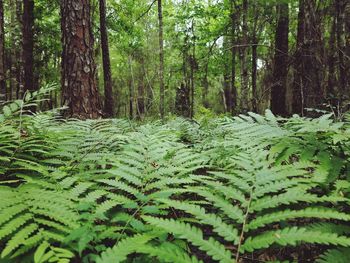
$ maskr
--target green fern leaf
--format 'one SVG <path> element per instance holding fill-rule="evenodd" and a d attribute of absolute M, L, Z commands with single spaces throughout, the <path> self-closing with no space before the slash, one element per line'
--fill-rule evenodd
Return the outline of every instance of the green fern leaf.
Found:
<path fill-rule="evenodd" d="M 224 246 L 214 239 L 212 237 L 207 240 L 203 239 L 203 234 L 201 230 L 188 224 L 180 222 L 170 219 L 163 219 L 147 216 L 141 217 L 148 223 L 152 225 L 165 230 L 170 233 L 174 234 L 180 238 L 187 240 L 209 255 L 215 260 L 217 260 L 223 263 L 234 262 L 231 256 L 231 252 L 226 250 Z"/>

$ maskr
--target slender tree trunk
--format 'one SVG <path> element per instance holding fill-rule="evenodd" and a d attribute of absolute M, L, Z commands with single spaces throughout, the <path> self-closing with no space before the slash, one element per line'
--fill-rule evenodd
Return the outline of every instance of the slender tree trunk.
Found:
<path fill-rule="evenodd" d="M 345 91 L 346 93 L 346 80 L 348 72 L 346 72 L 344 53 L 345 55 L 345 44 L 344 39 L 345 33 L 344 28 L 345 30 L 345 4 L 343 0 L 335 0 L 337 21 L 336 28 L 337 47 L 338 53 L 339 78 L 340 94 L 344 94 Z M 350 19 L 349 17 L 346 19 Z"/>
<path fill-rule="evenodd" d="M 133 72 L 132 59 L 131 55 L 129 55 L 128 62 L 129 63 L 130 77 L 128 82 L 129 90 L 129 118 L 132 119 L 134 118 L 134 104 L 135 88 L 134 77 Z"/>
<path fill-rule="evenodd" d="M 230 57 L 228 53 L 230 49 L 229 47 L 230 43 L 228 37 L 224 36 L 224 42 L 223 46 L 224 52 L 223 51 L 224 57 L 224 63 L 223 82 L 223 91 L 225 103 L 224 102 L 225 110 L 225 111 L 231 113 L 232 111 L 232 92 L 231 94 L 232 89 L 230 73 Z"/>
<path fill-rule="evenodd" d="M 288 37 L 289 31 L 289 8 L 288 3 L 279 3 L 277 6 L 278 19 L 276 32 L 275 37 L 275 52 L 273 74 L 273 84 L 271 90 L 271 108 L 274 114 L 283 116 L 287 115 L 286 92 L 288 69 L 288 63 L 289 41 Z"/>
<path fill-rule="evenodd" d="M 33 69 L 34 61 L 34 57 L 33 53 L 34 47 L 34 0 L 23 0 L 23 52 L 24 74 L 24 87 L 25 91 L 34 91 L 34 73 Z"/>
<path fill-rule="evenodd" d="M 0 101 L 6 99 L 6 79 L 5 60 L 5 41 L 4 22 L 4 15 L 3 0 L 0 0 Z"/>
<path fill-rule="evenodd" d="M 247 20 L 248 14 L 248 0 L 243 0 L 242 29 L 242 34 L 243 34 L 242 38 L 241 59 L 241 80 L 242 84 L 241 91 L 241 110 L 248 110 L 250 109 L 249 100 L 249 83 L 248 64 L 248 60 L 247 62 L 248 56 L 248 18 Z"/>
<path fill-rule="evenodd" d="M 336 17 L 333 17 L 330 32 L 329 44 L 328 55 L 328 84 L 327 93 L 332 97 L 336 96 L 337 86 L 337 78 L 335 69 L 336 61 L 336 25 L 337 21 Z M 334 9 L 331 9 L 331 10 L 330 14 L 334 14 Z"/>
<path fill-rule="evenodd" d="M 234 114 L 237 109 L 237 89 L 235 84 L 236 80 L 236 46 L 235 48 L 236 42 L 236 16 L 235 12 L 236 12 L 234 4 L 234 0 L 231 0 L 231 86 L 232 102 L 231 113 Z"/>
<path fill-rule="evenodd" d="M 16 52 L 15 50 L 16 56 L 16 98 L 19 99 L 22 97 L 24 90 L 24 73 L 23 52 L 23 21 L 24 15 L 23 17 L 24 10 L 23 12 L 24 1 L 18 0 L 16 0 L 16 16 L 17 20 L 18 36 L 15 38 L 18 39 L 16 46 L 17 44 Z M 34 25 L 34 20 L 33 23 Z"/>
<path fill-rule="evenodd" d="M 346 72 L 350 72 L 350 1 L 347 1 L 344 8 L 345 12 L 345 38 L 346 48 L 345 53 L 346 51 L 345 66 L 345 70 Z M 347 88 L 346 93 L 349 94 L 350 90 L 350 77 L 348 73 L 347 77 L 347 81 L 346 88 Z"/>
<path fill-rule="evenodd" d="M 158 12 L 159 32 L 159 56 L 160 62 L 159 67 L 159 71 L 160 91 L 160 107 L 159 105 L 160 114 L 162 121 L 164 118 L 164 106 L 165 108 L 164 101 L 164 52 L 163 33 L 163 21 L 162 4 L 162 0 L 158 0 Z"/>
<path fill-rule="evenodd" d="M 145 113 L 145 87 L 144 78 L 145 72 L 144 61 L 144 57 L 142 53 L 140 56 L 140 68 L 138 82 L 138 88 L 137 107 L 138 118 L 142 120 Z"/>
<path fill-rule="evenodd" d="M 100 18 L 101 45 L 102 51 L 103 66 L 104 82 L 105 103 L 104 104 L 104 112 L 107 117 L 113 117 L 115 114 L 115 108 L 113 95 L 112 82 L 111 71 L 109 51 L 109 46 L 107 29 L 106 24 L 106 0 L 99 0 Z"/>
<path fill-rule="evenodd" d="M 190 71 L 191 91 L 191 113 L 190 117 L 191 119 L 194 117 L 195 109 L 194 111 L 195 99 L 195 72 L 197 68 L 196 53 L 196 45 L 195 26 L 195 21 L 196 20 L 192 19 L 191 27 L 192 35 L 192 53 L 190 57 Z"/>
<path fill-rule="evenodd" d="M 64 102 L 69 108 L 65 115 L 84 119 L 89 118 L 99 118 L 102 114 L 102 110 L 98 90 L 96 84 L 96 69 L 93 54 L 93 39 L 91 23 L 90 0 L 61 0 L 61 7 L 62 44 L 63 48 L 62 61 L 62 86 Z"/>

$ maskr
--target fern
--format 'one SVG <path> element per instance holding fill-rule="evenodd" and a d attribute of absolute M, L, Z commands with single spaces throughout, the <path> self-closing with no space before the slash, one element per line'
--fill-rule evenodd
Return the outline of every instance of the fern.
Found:
<path fill-rule="evenodd" d="M 163 219 L 146 216 L 144 216 L 143 219 L 150 224 L 163 229 L 179 237 L 187 240 L 209 255 L 215 260 L 222 262 L 233 262 L 230 251 L 226 250 L 224 246 L 217 241 L 212 238 L 210 238 L 207 240 L 204 239 L 201 230 L 188 224 L 183 223 L 172 220 Z"/>

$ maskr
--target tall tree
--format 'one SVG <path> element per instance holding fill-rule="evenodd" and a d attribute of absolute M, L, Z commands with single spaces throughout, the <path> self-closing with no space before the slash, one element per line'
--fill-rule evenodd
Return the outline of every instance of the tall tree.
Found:
<path fill-rule="evenodd" d="M 6 99 L 6 78 L 5 73 L 6 75 L 5 64 L 5 40 L 4 21 L 4 11 L 3 0 L 0 0 L 0 100 L 2 99 Z"/>
<path fill-rule="evenodd" d="M 160 114 L 162 119 L 164 119 L 164 106 L 165 108 L 164 101 L 164 50 L 163 29 L 163 19 L 162 4 L 162 0 L 158 0 L 158 17 L 159 29 L 158 27 L 159 35 L 159 56 L 160 62 L 159 67 L 160 95 Z"/>
<path fill-rule="evenodd" d="M 223 45 L 223 49 L 224 49 L 223 53 L 224 59 L 224 65 L 225 65 L 223 73 L 223 93 L 225 101 L 224 100 L 225 111 L 231 113 L 232 111 L 232 89 L 231 80 L 232 80 L 230 76 L 231 72 L 230 71 L 230 63 L 231 63 L 229 54 L 228 53 L 230 49 L 229 45 L 230 43 L 229 38 L 225 36 L 224 35 Z"/>
<path fill-rule="evenodd" d="M 248 35 L 249 31 L 248 24 L 248 0 L 243 0 L 242 9 L 242 44 L 240 57 L 241 61 L 241 110 L 249 110 L 249 84 L 248 59 Z"/>
<path fill-rule="evenodd" d="M 276 114 L 283 116 L 287 114 L 286 93 L 287 80 L 288 70 L 288 63 L 289 41 L 288 37 L 289 31 L 289 7 L 288 3 L 281 2 L 277 4 L 277 26 L 275 36 L 275 50 L 273 72 L 273 84 L 271 88 L 271 110 Z"/>
<path fill-rule="evenodd" d="M 311 108 L 315 108 L 320 107 L 325 95 L 325 84 L 324 80 L 325 76 L 324 65 L 323 42 L 323 38 L 321 26 L 321 20 L 320 9 L 315 5 L 317 4 L 316 0 L 299 0 L 298 30 L 297 37 L 297 49 L 295 54 L 294 75 L 293 102 L 293 112 L 303 115 L 306 107 Z"/>
<path fill-rule="evenodd" d="M 34 57 L 33 53 L 34 45 L 34 0 L 24 0 L 23 3 L 23 52 L 24 74 L 24 87 L 25 91 L 34 91 L 34 69 L 33 71 Z"/>
<path fill-rule="evenodd" d="M 259 42 L 258 35 L 257 29 L 258 31 L 258 25 L 259 13 L 257 8 L 257 4 L 255 1 L 253 4 L 253 10 L 254 16 L 253 21 L 252 42 L 252 94 L 252 110 L 255 112 L 259 111 L 258 110 L 258 105 L 257 84 L 257 78 L 258 70 L 257 66 L 258 58 L 258 46 Z"/>
<path fill-rule="evenodd" d="M 237 108 L 237 91 L 235 83 L 236 81 L 236 46 L 235 48 L 236 42 L 236 11 L 235 0 L 231 0 L 230 10 L 231 26 L 231 86 L 232 104 L 231 109 L 233 114 Z"/>
<path fill-rule="evenodd" d="M 102 51 L 103 66 L 104 82 L 104 93 L 105 97 L 104 104 L 104 111 L 105 115 L 109 117 L 113 117 L 115 113 L 115 108 L 113 94 L 112 82 L 111 71 L 109 51 L 109 45 L 107 29 L 106 22 L 106 0 L 99 0 L 100 18 L 101 45 Z"/>
<path fill-rule="evenodd" d="M 103 114 L 96 82 L 96 68 L 93 56 L 94 49 L 93 44 L 93 38 L 91 22 L 90 0 L 61 0 L 61 17 L 62 39 L 63 52 L 62 55 L 62 79 L 63 101 L 69 108 L 65 115 L 84 119 L 89 118 L 98 118 Z"/>
<path fill-rule="evenodd" d="M 345 29 L 346 47 L 346 51 L 345 49 L 346 54 L 345 58 L 346 62 L 346 72 L 350 72 L 350 18 L 350 1 L 347 1 L 345 5 L 345 17 L 348 19 L 345 19 Z M 349 94 L 350 90 L 350 77 L 348 74 L 347 76 L 347 94 Z"/>

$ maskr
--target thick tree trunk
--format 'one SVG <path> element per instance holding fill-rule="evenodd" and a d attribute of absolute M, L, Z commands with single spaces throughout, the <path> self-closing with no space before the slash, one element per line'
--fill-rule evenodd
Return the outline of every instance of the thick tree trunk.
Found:
<path fill-rule="evenodd" d="M 23 3 L 23 52 L 24 74 L 24 91 L 34 91 L 34 73 L 33 69 L 34 61 L 34 57 L 33 53 L 34 47 L 34 0 L 24 0 Z"/>
<path fill-rule="evenodd" d="M 102 51 L 103 66 L 104 84 L 104 93 L 105 97 L 104 104 L 104 112 L 107 117 L 113 117 L 115 114 L 115 109 L 113 93 L 112 82 L 111 71 L 109 51 L 109 46 L 107 29 L 106 24 L 106 0 L 99 0 L 100 18 L 101 45 Z"/>
<path fill-rule="evenodd" d="M 323 43 L 320 16 L 317 12 L 316 4 L 316 0 L 299 0 L 298 34 L 297 37 L 297 50 L 295 54 L 294 88 L 293 95 L 293 112 L 303 115 L 305 108 L 319 108 L 324 100 L 325 94 L 325 79 Z"/>
<path fill-rule="evenodd" d="M 64 102 L 69 108 L 66 113 L 67 116 L 84 119 L 89 118 L 97 118 L 103 115 L 98 91 L 96 84 L 96 69 L 93 54 L 93 39 L 91 23 L 90 4 L 89 0 L 61 0 L 62 36 L 62 44 L 63 48 L 62 61 L 62 86 Z"/>
<path fill-rule="evenodd" d="M 283 116 L 287 115 L 286 92 L 288 68 L 288 56 L 289 48 L 288 44 L 289 42 L 288 38 L 289 30 L 289 8 L 288 3 L 280 3 L 277 7 L 278 19 L 275 37 L 275 52 L 273 74 L 273 84 L 271 90 L 271 109 L 273 112 L 275 114 Z"/>
<path fill-rule="evenodd" d="M 159 71 L 160 99 L 160 103 L 159 107 L 161 119 L 164 119 L 164 113 L 165 115 L 164 109 L 165 105 L 164 104 L 164 53 L 163 32 L 163 21 L 162 4 L 162 0 L 158 0 L 158 10 L 159 34 L 159 56 L 160 62 L 159 67 Z"/>
<path fill-rule="evenodd" d="M 3 0 L 0 0 L 0 101 L 6 99 L 6 78 L 5 59 L 5 41 L 4 22 L 4 15 Z"/>

